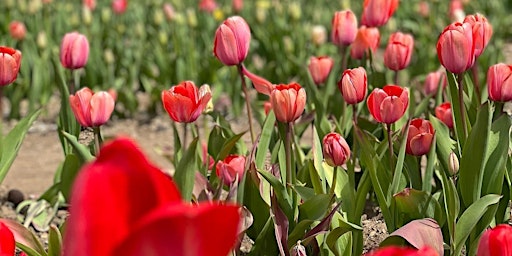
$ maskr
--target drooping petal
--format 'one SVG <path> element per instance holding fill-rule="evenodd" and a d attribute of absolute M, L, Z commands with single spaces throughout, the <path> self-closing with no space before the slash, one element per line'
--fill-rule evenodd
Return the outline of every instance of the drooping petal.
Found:
<path fill-rule="evenodd" d="M 270 82 L 262 77 L 256 75 L 252 73 L 244 67 L 243 68 L 242 70 L 244 75 L 248 77 L 252 82 L 254 86 L 254 87 L 258 92 L 266 95 L 270 95 L 275 85 Z"/>

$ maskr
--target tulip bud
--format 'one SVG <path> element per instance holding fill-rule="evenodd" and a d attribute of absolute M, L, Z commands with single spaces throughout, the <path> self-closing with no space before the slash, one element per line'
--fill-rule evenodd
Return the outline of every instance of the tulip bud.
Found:
<path fill-rule="evenodd" d="M 109 92 L 102 91 L 95 93 L 89 88 L 85 87 L 76 92 L 75 95 L 70 95 L 69 98 L 71 108 L 77 120 L 81 126 L 86 127 L 97 127 L 102 125 L 107 122 L 111 115 L 114 109 L 115 103 L 114 97 Z"/>
<path fill-rule="evenodd" d="M 232 9 L 234 13 L 238 13 L 242 11 L 243 7 L 243 0 L 232 0 Z"/>
<path fill-rule="evenodd" d="M 418 13 L 423 17 L 428 17 L 430 13 L 430 6 L 428 2 L 429 1 L 422 1 L 418 3 L 417 8 Z"/>
<path fill-rule="evenodd" d="M 244 174 L 245 168 L 245 164 L 246 160 L 245 156 L 237 155 L 228 155 L 223 161 L 219 161 L 216 166 L 216 173 L 219 178 L 223 181 L 225 185 L 229 186 L 232 185 L 235 180 L 239 180 L 237 181 L 240 182 Z"/>
<path fill-rule="evenodd" d="M 431 72 L 427 75 L 425 79 L 423 88 L 425 95 L 434 95 L 437 93 L 439 85 L 442 85 L 442 90 L 447 87 L 447 82 L 446 75 L 444 71 L 434 71 L 436 72 Z"/>
<path fill-rule="evenodd" d="M 322 56 L 320 57 L 310 57 L 310 59 L 308 67 L 309 74 L 310 74 L 315 84 L 318 85 L 323 84 L 327 79 L 329 75 L 334 64 L 334 63 L 333 59 L 327 56 Z"/>
<path fill-rule="evenodd" d="M 60 59 L 61 63 L 65 68 L 72 69 L 77 69 L 81 68 L 85 66 L 87 62 L 89 54 L 89 44 L 87 38 L 83 35 L 76 32 L 68 33 L 63 37 L 61 44 L 60 53 Z"/>
<path fill-rule="evenodd" d="M 481 237 L 478 246 L 477 252 L 476 256 L 508 256 L 512 254 L 512 226 L 505 224 L 500 224 L 495 227 L 487 230 L 486 230 Z"/>
<path fill-rule="evenodd" d="M 215 0 L 201 0 L 199 4 L 199 9 L 206 12 L 211 13 L 218 8 L 218 6 Z"/>
<path fill-rule="evenodd" d="M 220 61 L 226 65 L 237 65 L 243 62 L 247 56 L 251 38 L 250 28 L 244 19 L 239 16 L 233 16 L 224 21 L 218 28 L 215 34 L 214 47 L 213 51 L 215 55 Z"/>
<path fill-rule="evenodd" d="M 414 40 L 411 34 L 404 34 L 400 32 L 395 33 L 391 34 L 384 56 L 384 65 L 388 68 L 394 71 L 404 70 L 409 64 L 414 46 Z"/>
<path fill-rule="evenodd" d="M 358 29 L 356 37 L 354 41 L 351 46 L 350 54 L 353 59 L 362 59 L 365 55 L 369 57 L 369 51 L 375 52 L 379 45 L 380 41 L 380 31 L 376 28 L 367 28 L 366 26 L 362 26 Z"/>
<path fill-rule="evenodd" d="M 337 133 L 332 132 L 328 134 L 323 138 L 323 153 L 324 161 L 329 165 L 333 167 L 342 166 L 350 157 L 351 152 L 349 146 L 345 140 L 341 135 Z"/>
<path fill-rule="evenodd" d="M 455 74 L 459 74 L 464 72 L 473 66 L 475 59 L 475 46 L 473 40 L 473 34 L 471 24 L 467 23 L 453 23 L 446 27 L 439 37 L 437 44 L 437 52 L 440 63 L 449 71 Z"/>
<path fill-rule="evenodd" d="M 442 121 L 448 128 L 452 129 L 453 127 L 453 118 L 452 114 L 451 103 L 449 102 L 445 102 L 435 108 L 435 113 L 436 117 Z"/>
<path fill-rule="evenodd" d="M 95 9 L 96 5 L 96 0 L 83 0 L 82 3 L 83 1 L 83 6 L 92 11 L 93 10 Z"/>
<path fill-rule="evenodd" d="M 485 49 L 493 33 L 493 30 L 491 25 L 483 15 L 477 13 L 477 14 L 473 15 L 465 16 L 464 22 L 471 24 L 472 28 L 474 44 L 475 44 L 475 55 L 476 57 L 480 56 Z"/>
<path fill-rule="evenodd" d="M 429 152 L 432 142 L 434 135 L 434 129 L 431 123 L 427 120 L 418 118 L 411 121 L 409 126 L 409 130 L 406 143 L 406 153 L 412 155 L 416 156 L 420 156 L 425 154 Z"/>
<path fill-rule="evenodd" d="M 26 34 L 26 29 L 25 24 L 19 21 L 12 21 L 9 25 L 9 32 L 11 37 L 16 40 L 20 41 L 24 39 Z"/>
<path fill-rule="evenodd" d="M 337 84 L 340 91 L 346 103 L 351 104 L 356 104 L 362 102 L 366 96 L 367 92 L 367 75 L 365 70 L 362 66 L 354 69 L 348 69 L 343 72 L 341 80 Z"/>
<path fill-rule="evenodd" d="M 301 5 L 297 2 L 291 2 L 288 7 L 290 8 L 288 9 L 290 17 L 294 20 L 300 20 L 302 13 Z"/>
<path fill-rule="evenodd" d="M 404 115 L 409 103 L 409 92 L 408 88 L 403 88 L 399 86 L 395 85 L 387 85 L 382 88 L 375 88 L 369 96 L 367 100 L 367 105 L 370 112 L 374 119 L 382 123 L 391 124 L 397 121 Z"/>
<path fill-rule="evenodd" d="M 369 27 L 378 27 L 386 24 L 389 19 L 393 14 L 397 8 L 400 0 L 365 0 L 363 5 L 362 24 Z"/>
<path fill-rule="evenodd" d="M 306 101 L 306 93 L 305 89 L 301 87 L 298 83 L 291 83 L 289 84 L 280 84 L 274 87 L 270 95 L 270 100 L 277 120 L 283 123 L 290 123 L 298 119 L 304 110 Z"/>
<path fill-rule="evenodd" d="M 214 108 L 213 101 L 211 97 L 210 98 L 204 110 L 203 109 L 203 113 L 207 114 L 208 113 L 212 112 Z M 207 94 L 212 94 L 210 86 L 208 84 L 204 84 L 200 87 L 204 89 L 200 92 L 203 94 L 199 96 L 202 97 Z"/>
<path fill-rule="evenodd" d="M 104 51 L 104 58 L 106 63 L 109 64 L 113 64 L 115 62 L 115 58 L 114 54 L 111 49 L 107 48 Z"/>
<path fill-rule="evenodd" d="M 37 39 L 36 39 L 38 47 L 42 49 L 44 49 L 47 45 L 47 40 L 46 33 L 44 31 L 40 31 L 37 36 Z"/>
<path fill-rule="evenodd" d="M 20 51 L 8 47 L 0 46 L 0 86 L 5 86 L 13 83 L 16 79 L 20 68 L 22 55 Z"/>
<path fill-rule="evenodd" d="M 92 21 L 92 14 L 90 9 L 85 7 L 83 7 L 82 10 L 82 19 L 85 25 L 90 25 Z"/>
<path fill-rule="evenodd" d="M 110 22 L 111 18 L 111 10 L 108 8 L 103 8 L 101 12 L 101 18 L 104 23 L 106 23 Z"/>
<path fill-rule="evenodd" d="M 265 9 L 256 9 L 256 20 L 260 23 L 261 23 L 265 22 L 267 15 L 267 10 Z"/>
<path fill-rule="evenodd" d="M 460 0 L 451 0 L 450 5 L 449 11 L 449 15 L 452 21 L 455 22 L 463 22 L 464 19 L 466 15 L 465 14 L 462 3 Z"/>
<path fill-rule="evenodd" d="M 268 114 L 272 109 L 272 105 L 270 101 L 265 101 L 263 105 L 264 109 L 265 115 L 269 115 Z"/>
<path fill-rule="evenodd" d="M 186 81 L 170 88 L 172 89 L 162 91 L 161 96 L 164 108 L 172 119 L 176 122 L 187 123 L 194 122 L 205 109 L 211 97 L 211 93 L 207 92 L 206 87 L 202 86 L 199 90 L 192 81 Z"/>
<path fill-rule="evenodd" d="M 164 13 L 160 11 L 155 11 L 154 13 L 153 20 L 156 25 L 161 25 L 163 23 L 164 19 Z"/>
<path fill-rule="evenodd" d="M 489 67 L 487 74 L 488 95 L 490 99 L 494 101 L 505 102 L 512 100 L 512 77 L 511 79 L 512 71 L 512 65 L 508 65 L 503 63 L 499 63 Z"/>
<path fill-rule="evenodd" d="M 42 1 L 40 0 L 30 0 L 28 4 L 28 7 L 27 12 L 32 15 L 40 11 L 42 7 Z"/>
<path fill-rule="evenodd" d="M 317 46 L 321 45 L 325 43 L 327 39 L 327 33 L 325 27 L 321 25 L 316 25 L 312 27 L 311 34 L 311 39 L 313 44 Z"/>
<path fill-rule="evenodd" d="M 213 157 L 208 154 L 207 144 L 206 143 L 202 143 L 202 162 L 205 167 L 206 165 L 208 170 L 212 170 L 213 166 L 215 163 Z"/>
<path fill-rule="evenodd" d="M 350 9 L 345 11 L 340 11 L 335 13 L 331 23 L 332 23 L 331 39 L 334 44 L 338 46 L 347 46 L 353 43 L 356 37 L 358 30 L 358 26 L 357 19 L 354 13 Z"/>
<path fill-rule="evenodd" d="M 113 0 L 112 3 L 112 9 L 115 14 L 122 14 L 126 11 L 127 7 L 127 0 Z"/>
<path fill-rule="evenodd" d="M 458 173 L 459 167 L 459 161 L 457 155 L 453 152 L 451 152 L 449 156 L 449 161 L 448 170 L 452 176 L 456 175 Z"/>
<path fill-rule="evenodd" d="M 170 3 L 165 3 L 163 7 L 163 9 L 165 16 L 168 21 L 170 21 L 174 20 L 175 16 L 175 11 L 173 7 Z"/>

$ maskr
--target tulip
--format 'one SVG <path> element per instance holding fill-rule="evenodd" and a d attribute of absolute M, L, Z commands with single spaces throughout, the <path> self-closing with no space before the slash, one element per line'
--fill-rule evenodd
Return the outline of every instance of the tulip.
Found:
<path fill-rule="evenodd" d="M 452 176 L 457 174 L 457 173 L 459 169 L 459 161 L 457 156 L 454 152 L 450 152 L 449 156 L 449 160 L 448 169 L 449 172 Z"/>
<path fill-rule="evenodd" d="M 217 162 L 216 167 L 216 173 L 219 178 L 223 181 L 225 185 L 230 186 L 236 179 L 239 183 L 244 175 L 245 167 L 246 157 L 241 155 L 229 155 L 222 161 Z"/>
<path fill-rule="evenodd" d="M 512 226 L 505 224 L 501 224 L 491 229 L 486 230 L 481 237 L 478 245 L 477 256 L 507 256 L 512 255 Z"/>
<path fill-rule="evenodd" d="M 204 166 L 207 166 L 208 170 L 210 170 L 212 169 L 215 162 L 213 158 L 213 157 L 208 154 L 207 144 L 206 143 L 202 143 L 202 162 Z"/>
<path fill-rule="evenodd" d="M 422 17 L 428 17 L 430 13 L 430 6 L 428 1 L 424 1 L 419 2 L 417 6 L 418 12 Z"/>
<path fill-rule="evenodd" d="M 95 93 L 89 88 L 85 87 L 77 91 L 75 95 L 70 95 L 69 98 L 71 108 L 75 116 L 75 117 L 82 127 L 97 127 L 102 125 L 108 121 L 114 109 L 115 103 L 115 97 L 111 94 L 107 92 L 102 91 Z"/>
<path fill-rule="evenodd" d="M 475 59 L 475 45 L 473 39 L 473 35 L 472 28 L 470 23 L 453 23 L 446 27 L 439 37 L 437 44 L 437 51 L 438 57 L 442 65 L 449 71 L 455 74 L 459 74 L 464 72 L 473 66 Z"/>
<path fill-rule="evenodd" d="M 353 59 L 362 59 L 364 56 L 369 54 L 369 50 L 375 52 L 379 45 L 380 41 L 380 34 L 378 28 L 369 28 L 365 26 L 361 26 L 358 30 L 355 41 L 353 43 L 350 50 L 350 54 Z"/>
<path fill-rule="evenodd" d="M 398 255 L 403 256 L 439 256 L 439 254 L 433 249 L 427 246 L 420 248 L 419 250 L 414 248 L 404 247 L 393 246 L 389 246 L 387 247 L 377 249 L 366 254 L 364 255 L 367 256 L 394 256 Z"/>
<path fill-rule="evenodd" d="M 316 25 L 312 27 L 311 34 L 311 39 L 313 44 L 317 46 L 321 45 L 325 43 L 327 39 L 327 33 L 325 27 L 321 25 Z"/>
<path fill-rule="evenodd" d="M 192 81 L 186 81 L 161 92 L 161 96 L 164 108 L 172 119 L 176 122 L 187 123 L 194 122 L 200 115 L 206 107 L 211 97 L 211 93 L 206 91 L 208 89 L 204 86 L 198 89 Z"/>
<path fill-rule="evenodd" d="M 304 89 L 297 83 L 292 83 L 288 84 L 280 84 L 275 87 L 272 91 L 270 95 L 270 100 L 277 120 L 284 123 L 289 123 L 295 121 L 302 113 L 304 111 L 306 99 L 306 93 Z"/>
<path fill-rule="evenodd" d="M 447 87 L 447 81 L 445 72 L 441 71 L 437 71 L 433 72 L 430 72 L 426 77 L 424 83 L 424 87 L 423 87 L 425 95 L 434 95 L 437 93 L 439 85 L 441 84 L 443 89 Z"/>
<path fill-rule="evenodd" d="M 320 57 L 311 57 L 310 60 L 308 67 L 309 72 L 313 80 L 316 85 L 319 85 L 325 82 L 329 75 L 331 71 L 334 64 L 334 63 L 333 59 L 327 56 L 322 56 Z"/>
<path fill-rule="evenodd" d="M 409 103 L 409 92 L 408 88 L 404 88 L 396 85 L 387 85 L 382 88 L 375 88 L 369 96 L 367 101 L 367 105 L 369 110 L 373 117 L 375 119 L 379 122 L 387 124 L 391 124 L 397 121 L 404 115 Z"/>
<path fill-rule="evenodd" d="M 487 74 L 488 95 L 491 100 L 496 101 L 504 102 L 512 100 L 512 77 L 511 79 L 512 71 L 512 65 L 508 65 L 501 63 L 489 67 Z"/>
<path fill-rule="evenodd" d="M 60 52 L 60 60 L 63 67 L 70 69 L 77 69 L 81 68 L 85 66 L 87 62 L 89 54 L 89 44 L 87 38 L 83 35 L 77 32 L 72 32 L 66 34 L 63 38 L 61 43 Z"/>
<path fill-rule="evenodd" d="M 265 101 L 263 105 L 264 109 L 265 115 L 268 115 L 269 113 L 272 109 L 272 105 L 270 101 Z"/>
<path fill-rule="evenodd" d="M 341 80 L 338 83 L 338 87 L 345 101 L 349 104 L 356 104 L 362 102 L 366 96 L 367 92 L 367 75 L 365 70 L 362 66 L 354 69 L 348 69 L 343 72 Z"/>
<path fill-rule="evenodd" d="M 113 0 L 112 3 L 112 9 L 114 13 L 118 14 L 122 14 L 126 11 L 127 5 L 127 0 Z"/>
<path fill-rule="evenodd" d="M 96 5 L 96 0 L 83 0 L 83 5 L 90 10 L 91 10 L 91 11 L 95 9 Z"/>
<path fill-rule="evenodd" d="M 473 15 L 465 16 L 464 22 L 471 24 L 472 28 L 473 38 L 475 46 L 475 53 L 474 53 L 476 57 L 480 56 L 485 49 L 493 33 L 493 29 L 492 26 L 483 15 L 477 13 L 477 14 Z"/>
<path fill-rule="evenodd" d="M 26 29 L 25 24 L 19 21 L 12 21 L 9 25 L 9 31 L 12 38 L 19 41 L 24 39 L 26 34 Z"/>
<path fill-rule="evenodd" d="M 370 27 L 377 27 L 385 25 L 389 19 L 393 14 L 397 8 L 400 0 L 365 0 L 363 6 L 362 21 L 362 25 Z"/>
<path fill-rule="evenodd" d="M 453 119 L 452 114 L 451 103 L 449 102 L 445 102 L 435 108 L 435 113 L 436 117 L 442 121 L 448 128 L 452 129 L 453 127 Z"/>
<path fill-rule="evenodd" d="M 215 0 L 201 0 L 199 4 L 199 9 L 206 12 L 211 13 L 217 9 L 218 7 L 218 6 Z"/>
<path fill-rule="evenodd" d="M 434 134 L 434 129 L 431 123 L 427 120 L 418 118 L 414 119 L 410 122 L 406 145 L 406 153 L 416 156 L 420 156 L 425 154 L 429 152 L 432 142 Z"/>
<path fill-rule="evenodd" d="M 165 3 L 163 6 L 164 15 L 168 21 L 171 21 L 175 19 L 176 15 L 175 11 L 173 7 L 170 3 Z"/>
<path fill-rule="evenodd" d="M 97 255 L 208 255 L 223 256 L 227 255 L 236 242 L 240 219 L 239 206 L 207 202 L 192 206 L 189 202 L 182 202 L 179 191 L 171 178 L 152 164 L 140 150 L 138 146 L 129 139 L 119 138 L 103 146 L 96 160 L 83 167 L 76 178 L 71 192 L 70 215 L 66 224 L 66 230 L 63 243 L 64 255 L 82 256 Z"/>
<path fill-rule="evenodd" d="M 14 82 L 16 79 L 20 68 L 22 55 L 20 51 L 8 47 L 0 46 L 0 86 L 5 86 Z"/>
<path fill-rule="evenodd" d="M 388 68 L 394 71 L 404 70 L 409 64 L 414 46 L 414 40 L 411 34 L 404 34 L 400 32 L 395 33 L 391 34 L 384 56 L 384 65 Z"/>
<path fill-rule="evenodd" d="M 451 0 L 450 5 L 449 11 L 449 15 L 452 21 L 457 22 L 463 22 L 463 21 L 465 18 L 465 13 L 463 9 L 463 5 L 461 1 L 459 0 Z"/>
<path fill-rule="evenodd" d="M 240 13 L 243 8 L 243 0 L 232 0 L 232 10 L 236 13 Z"/>
<path fill-rule="evenodd" d="M 239 16 L 233 16 L 224 21 L 218 28 L 215 34 L 214 47 L 213 51 L 216 57 L 224 64 L 229 66 L 232 65 L 237 65 L 243 62 L 247 56 L 251 38 L 251 34 L 249 26 L 243 18 Z"/>
<path fill-rule="evenodd" d="M 332 26 L 331 39 L 334 44 L 338 46 L 347 46 L 353 43 L 357 35 L 358 27 L 357 19 L 354 13 L 350 10 L 341 11 L 335 12 L 334 16 L 332 20 Z"/>
<path fill-rule="evenodd" d="M 337 133 L 332 132 L 328 134 L 323 138 L 323 153 L 324 161 L 329 165 L 333 167 L 342 166 L 350 157 L 351 152 L 349 146 L 345 140 L 341 135 Z"/>
<path fill-rule="evenodd" d="M 9 228 L 8 226 L 1 222 L 0 223 L 0 255 L 5 256 L 10 256 L 15 255 L 15 240 L 14 236 L 12 232 Z"/>

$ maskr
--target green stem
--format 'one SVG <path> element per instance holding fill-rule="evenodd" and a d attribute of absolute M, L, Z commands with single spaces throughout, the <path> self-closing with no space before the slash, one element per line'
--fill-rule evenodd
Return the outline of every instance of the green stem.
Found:
<path fill-rule="evenodd" d="M 394 81 L 395 85 L 398 85 L 399 79 L 399 74 L 398 76 L 399 72 L 397 71 L 395 71 L 394 74 Z"/>
<path fill-rule="evenodd" d="M 394 170 L 393 159 L 394 152 L 393 151 L 392 134 L 391 124 L 386 124 L 388 140 L 389 154 L 390 169 L 393 173 Z"/>
<path fill-rule="evenodd" d="M 99 153 L 100 148 L 103 143 L 103 139 L 101 133 L 99 125 L 98 127 L 93 127 L 94 138 L 95 144 L 95 150 L 96 154 Z"/>
<path fill-rule="evenodd" d="M 346 70 L 347 66 L 347 51 L 348 47 L 344 46 L 340 46 L 338 49 L 341 56 L 341 72 L 344 72 Z"/>
<path fill-rule="evenodd" d="M 292 137 L 291 139 L 292 134 L 291 130 L 292 124 L 290 123 L 286 123 L 285 125 L 286 129 L 286 133 L 284 141 L 285 145 L 284 144 L 285 148 L 286 170 L 286 174 L 287 190 L 290 196 L 292 196 L 292 192 L 291 185 L 295 184 L 294 176 L 295 177 L 294 173 L 292 169 Z"/>
<path fill-rule="evenodd" d="M 182 146 L 182 152 L 185 152 L 187 147 L 187 135 L 188 135 L 187 133 L 188 127 L 187 123 L 183 123 L 183 132 L 182 143 L 183 141 Z"/>
<path fill-rule="evenodd" d="M 74 81 L 70 86 L 70 94 L 74 94 L 76 90 L 79 90 L 80 88 L 80 76 L 79 69 L 77 69 L 72 71 Z"/>
<path fill-rule="evenodd" d="M 237 67 L 241 80 L 242 86 L 242 90 L 244 94 L 246 105 L 248 120 L 251 139 L 252 144 L 256 143 L 255 142 L 255 137 L 252 124 L 252 113 L 250 103 L 250 101 L 247 89 L 246 81 L 243 72 L 243 67 L 240 63 Z"/>
<path fill-rule="evenodd" d="M 458 95 L 459 97 L 459 105 L 461 113 L 461 121 L 463 128 L 463 138 L 467 138 L 468 130 L 467 132 L 466 117 L 464 101 L 464 92 L 463 79 L 464 75 L 462 72 L 461 74 L 457 74 Z"/>
<path fill-rule="evenodd" d="M 336 198 L 334 197 L 335 193 L 335 189 L 337 181 L 337 179 L 338 167 L 336 166 L 334 167 L 333 168 L 333 177 L 329 194 L 331 198 Z"/>

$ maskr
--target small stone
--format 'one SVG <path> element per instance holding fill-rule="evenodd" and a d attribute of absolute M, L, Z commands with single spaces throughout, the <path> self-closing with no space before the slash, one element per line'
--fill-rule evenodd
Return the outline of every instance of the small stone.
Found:
<path fill-rule="evenodd" d="M 23 201 L 24 201 L 24 197 L 25 198 L 22 192 L 16 189 L 12 189 L 8 192 L 7 199 L 8 201 L 14 204 L 15 207 L 17 207 L 17 205 Z"/>

